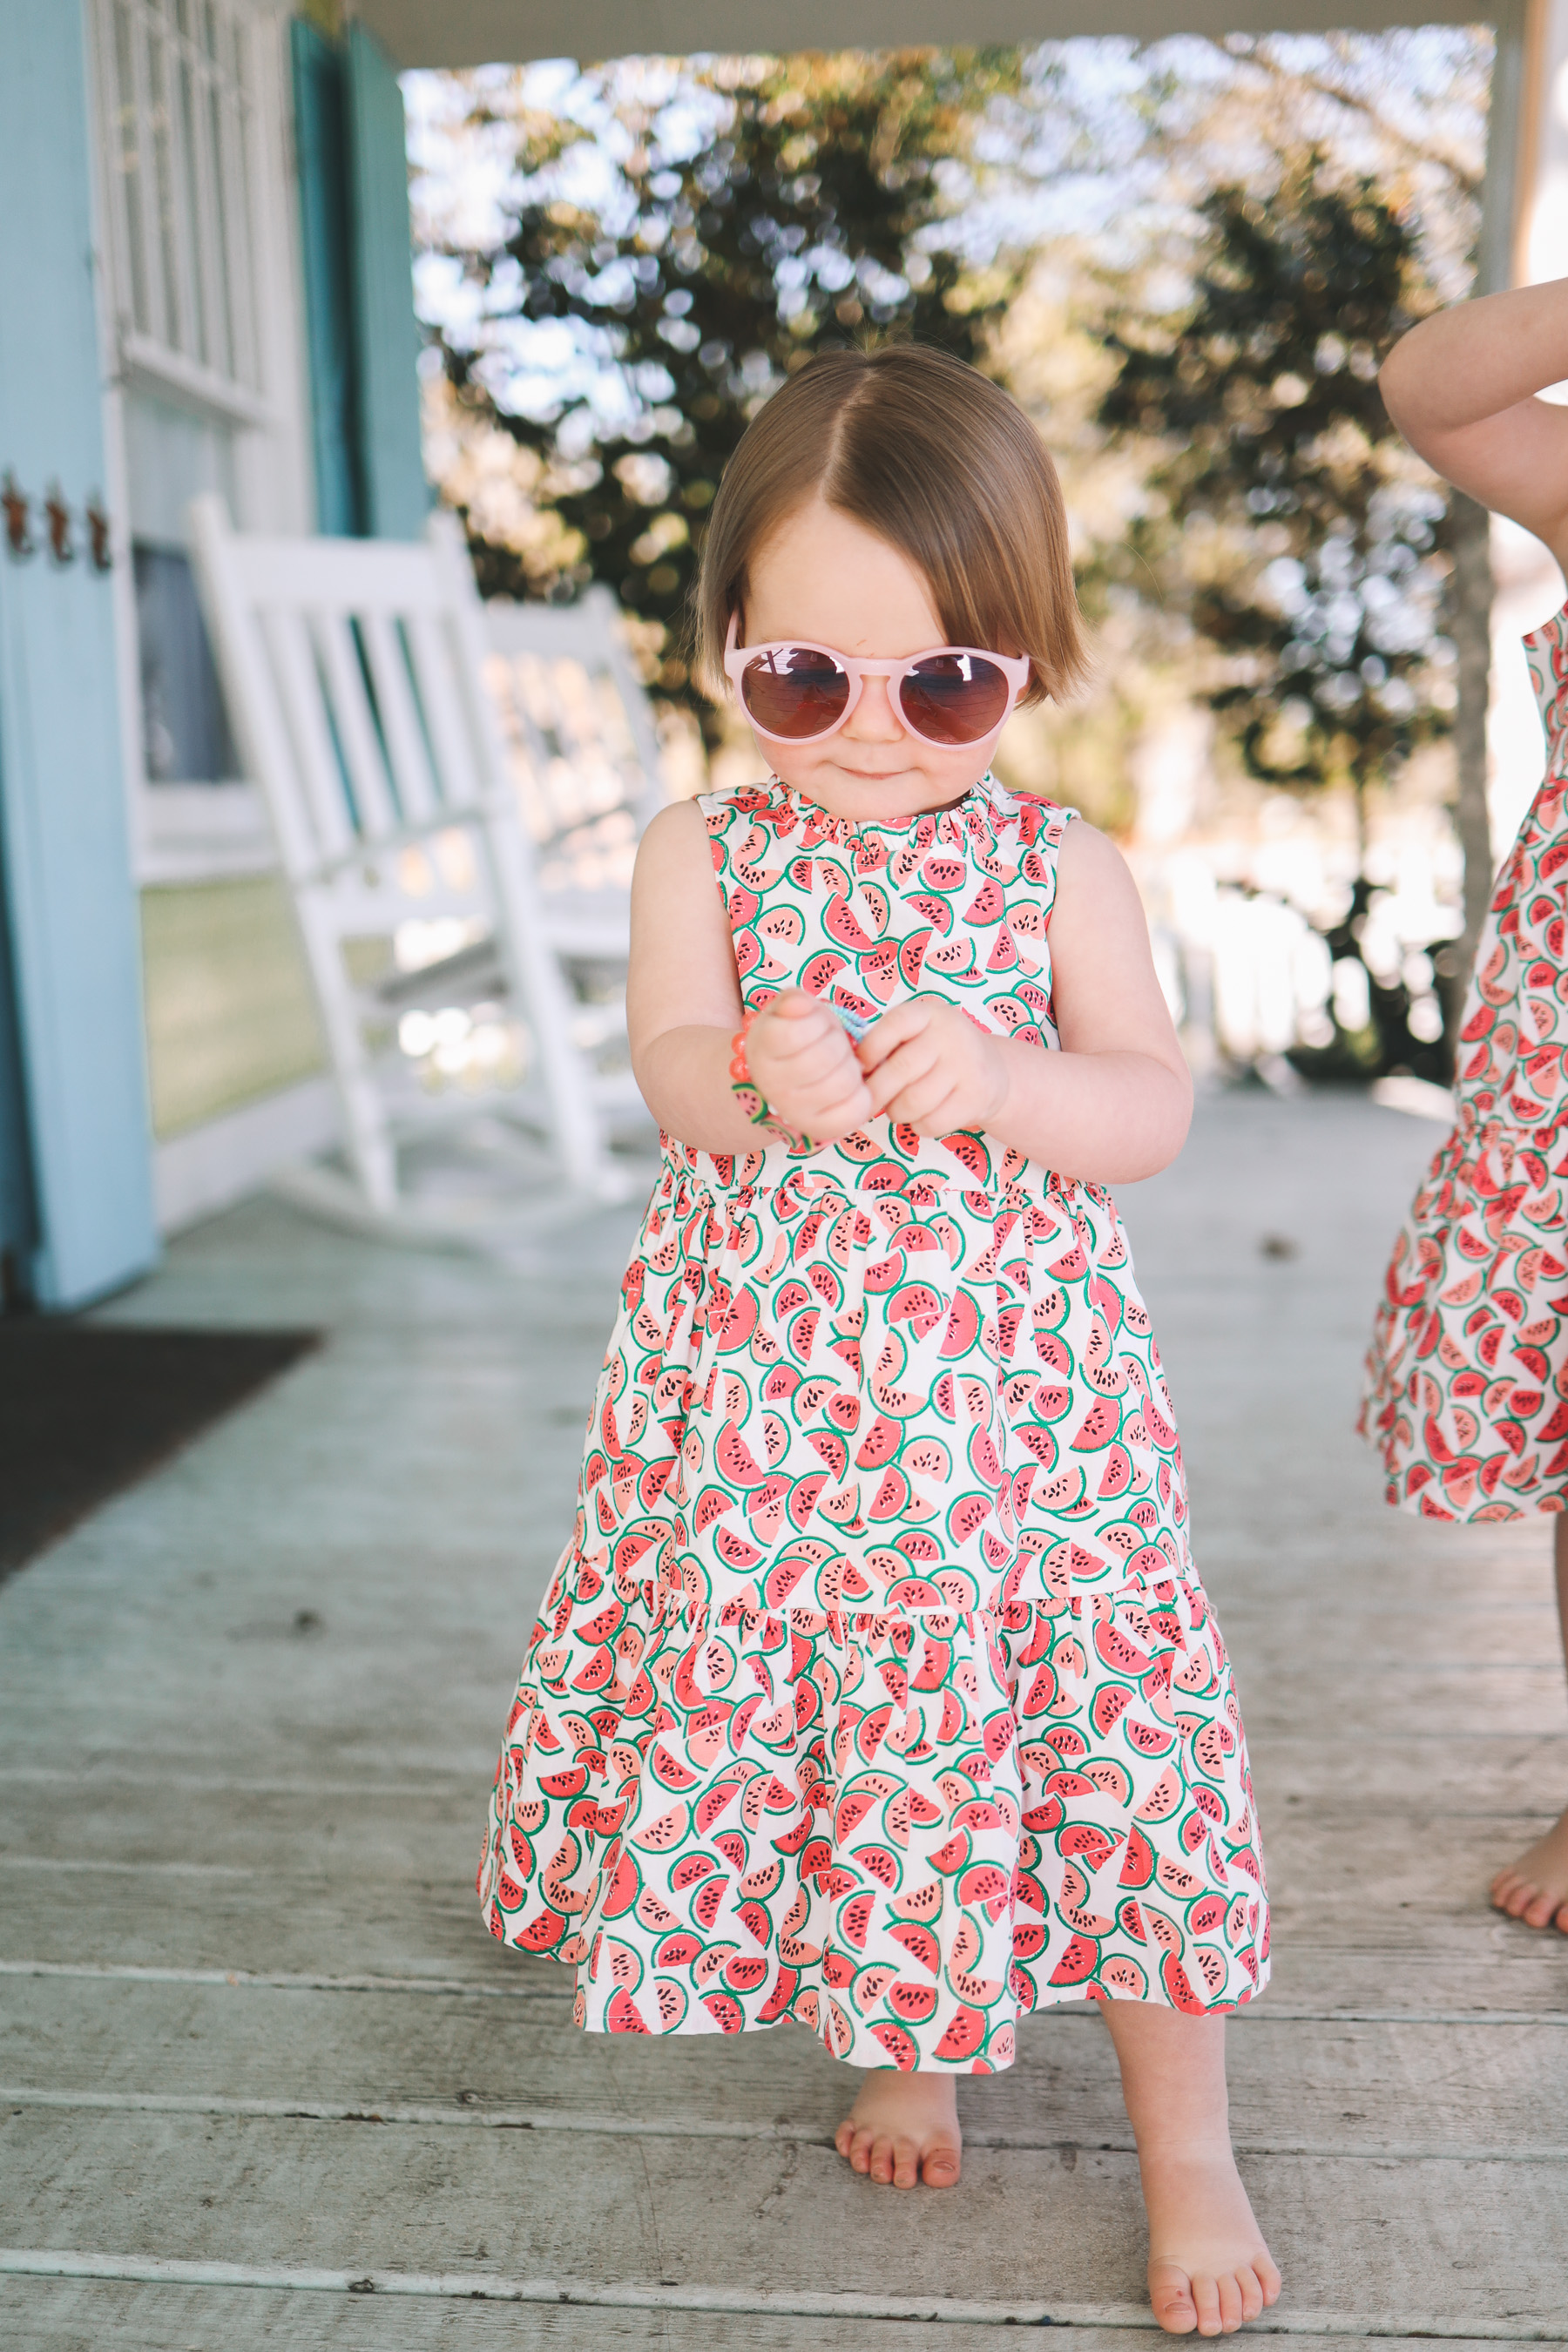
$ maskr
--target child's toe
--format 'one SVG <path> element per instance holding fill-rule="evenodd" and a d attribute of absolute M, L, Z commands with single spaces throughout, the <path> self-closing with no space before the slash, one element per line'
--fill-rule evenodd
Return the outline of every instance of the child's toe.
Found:
<path fill-rule="evenodd" d="M 1163 2261 L 1151 2265 L 1149 2282 L 1151 2305 L 1157 2322 L 1165 2332 L 1184 2335 L 1192 2333 L 1199 2323 L 1190 2282 L 1186 2273 L 1173 2262 Z"/>
<path fill-rule="evenodd" d="M 920 2152 L 915 2141 L 901 2137 L 894 2141 L 892 2149 L 893 2160 L 892 2179 L 895 2185 L 904 2189 L 913 2188 L 919 2184 L 921 2168 Z"/>
<path fill-rule="evenodd" d="M 1244 2294 L 1239 2276 L 1234 2273 L 1220 2277 L 1215 2284 L 1221 2332 L 1233 2332 L 1241 2326 L 1244 2315 Z"/>
<path fill-rule="evenodd" d="M 958 2180 L 961 2167 L 959 2152 L 948 2145 L 939 2145 L 926 2152 L 921 2168 L 921 2176 L 926 2185 L 934 2188 L 951 2187 Z"/>
<path fill-rule="evenodd" d="M 1193 2277 L 1191 2288 L 1196 2318 L 1197 2332 L 1205 2336 L 1216 2336 L 1223 2331 L 1224 2323 L 1218 2281 L 1213 2277 Z"/>

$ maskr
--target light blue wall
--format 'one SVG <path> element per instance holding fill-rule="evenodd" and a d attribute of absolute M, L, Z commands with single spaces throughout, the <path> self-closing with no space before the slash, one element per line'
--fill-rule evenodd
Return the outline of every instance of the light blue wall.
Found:
<path fill-rule="evenodd" d="M 116 658 L 110 581 L 79 557 L 62 568 L 46 552 L 38 504 L 34 508 L 39 553 L 19 562 L 0 548 L 0 826 L 40 1234 L 34 1277 L 41 1304 L 69 1307 L 121 1286 L 155 1255 L 137 935 L 117 705 Z M 0 57 L 5 60 L 6 121 L 0 159 L 0 463 L 37 502 L 57 481 L 78 520 L 89 496 L 104 488 L 101 366 L 94 301 L 89 115 L 82 0 L 0 0 Z"/>

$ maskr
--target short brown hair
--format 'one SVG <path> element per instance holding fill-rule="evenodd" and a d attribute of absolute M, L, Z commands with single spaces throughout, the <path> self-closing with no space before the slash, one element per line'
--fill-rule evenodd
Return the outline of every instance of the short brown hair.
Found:
<path fill-rule="evenodd" d="M 846 349 L 818 355 L 770 398 L 748 427 L 725 471 L 706 531 L 697 587 L 697 672 L 711 691 L 721 688 L 723 650 L 731 615 L 743 604 L 752 556 L 792 511 L 816 494 L 897 548 L 925 576 L 949 643 L 1028 656 L 1032 672 L 1024 700 L 1063 697 L 1083 677 L 1088 659 L 1070 564 L 1067 520 L 1057 470 L 1030 422 L 1005 392 L 973 368 L 931 347 L 895 344 L 869 352 Z"/>

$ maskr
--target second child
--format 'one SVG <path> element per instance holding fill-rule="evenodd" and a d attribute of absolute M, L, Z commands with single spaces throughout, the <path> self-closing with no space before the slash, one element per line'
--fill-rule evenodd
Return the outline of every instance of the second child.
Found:
<path fill-rule="evenodd" d="M 1383 1458 L 1390 1503 L 1428 1517 L 1471 1522 L 1543 1517 L 1551 1523 L 1559 1625 L 1568 1663 L 1568 605 L 1524 641 L 1546 737 L 1546 772 L 1497 880 L 1459 1027 L 1454 1129 L 1436 1154 L 1394 1248 L 1366 1368 L 1362 1427 Z M 1413 447 L 1458 488 L 1533 532 L 1568 571 L 1568 409 L 1539 396 L 1568 377 L 1568 278 L 1467 302 L 1423 321 L 1398 343 L 1379 378 L 1390 413 Z M 1568 1934 L 1568 1806 L 1542 1836 L 1498 1867 L 1490 1886 L 1494 1905 L 1531 1927 Z"/>

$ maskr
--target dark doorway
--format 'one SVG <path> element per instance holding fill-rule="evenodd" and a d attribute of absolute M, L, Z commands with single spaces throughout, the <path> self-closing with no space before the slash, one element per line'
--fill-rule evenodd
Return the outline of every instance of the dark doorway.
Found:
<path fill-rule="evenodd" d="M 0 828 L 0 1313 L 11 1313 L 32 1303 L 32 1261 L 39 1239 L 14 968 L 3 832 Z"/>
<path fill-rule="evenodd" d="M 316 1346 L 319 1334 L 304 1330 L 189 1330 L 85 1322 L 76 1318 L 15 1316 L 0 1320 L 0 1580 L 112 1495 L 142 1476 Z"/>

